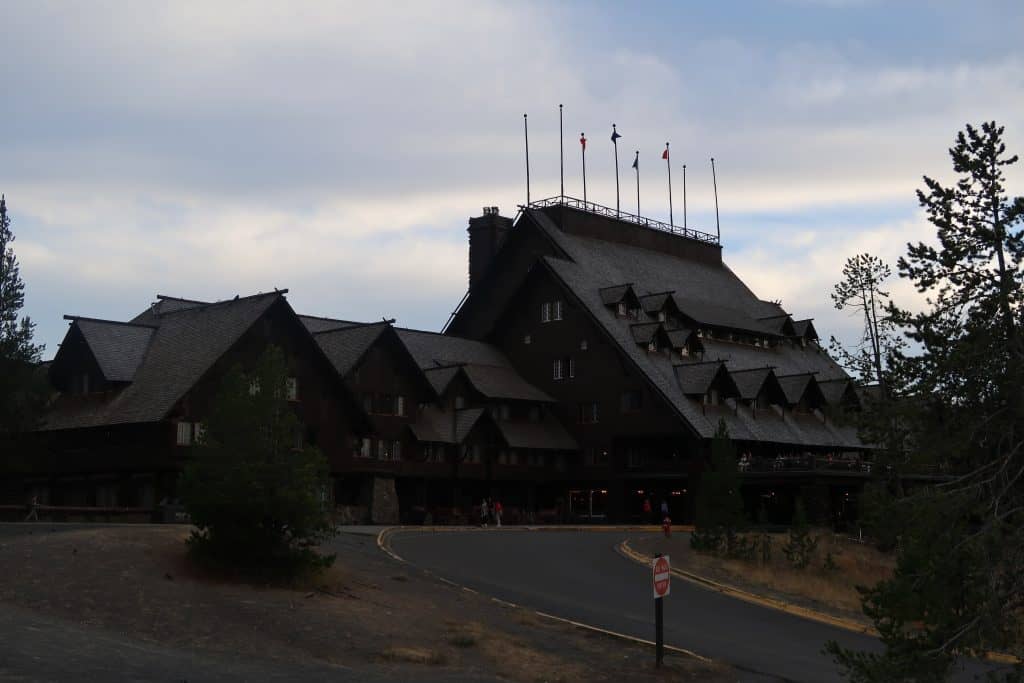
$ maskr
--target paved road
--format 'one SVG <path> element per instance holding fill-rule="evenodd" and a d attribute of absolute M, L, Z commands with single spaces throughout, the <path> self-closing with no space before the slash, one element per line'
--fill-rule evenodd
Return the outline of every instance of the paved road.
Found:
<path fill-rule="evenodd" d="M 647 639 L 654 640 L 652 591 L 649 570 L 615 553 L 614 546 L 624 538 L 640 538 L 646 534 L 619 532 L 525 532 L 508 530 L 425 533 L 413 532 L 397 533 L 391 537 L 391 548 L 405 560 L 486 594 L 559 616 Z M 881 645 L 874 639 L 741 601 L 675 579 L 665 605 L 665 642 L 734 665 L 744 680 L 841 681 L 833 662 L 820 651 L 825 640 L 834 639 L 847 646 L 875 650 Z"/>

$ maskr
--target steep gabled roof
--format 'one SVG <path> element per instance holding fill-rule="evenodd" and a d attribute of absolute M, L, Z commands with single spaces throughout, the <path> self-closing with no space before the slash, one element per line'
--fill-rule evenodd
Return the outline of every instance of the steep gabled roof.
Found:
<path fill-rule="evenodd" d="M 752 400 L 756 399 L 765 383 L 773 374 L 772 368 L 768 367 L 743 370 L 730 370 L 729 373 L 736 385 L 739 391 L 740 398 L 744 400 Z"/>
<path fill-rule="evenodd" d="M 689 396 L 694 396 L 706 394 L 720 373 L 724 371 L 724 364 L 716 361 L 712 362 L 699 362 L 676 365 L 675 370 L 676 378 L 683 393 Z"/>
<path fill-rule="evenodd" d="M 67 316 L 80 331 L 106 380 L 112 382 L 130 382 L 142 361 L 156 328 L 152 326 Z"/>
<path fill-rule="evenodd" d="M 685 297 L 675 294 L 673 298 L 677 307 L 682 314 L 699 325 L 754 333 L 760 335 L 777 336 L 776 332 L 771 328 L 754 319 L 745 312 L 710 302 Z"/>
<path fill-rule="evenodd" d="M 792 319 L 788 314 L 781 314 L 764 317 L 759 319 L 760 323 L 773 332 L 773 334 L 780 336 L 796 336 Z"/>
<path fill-rule="evenodd" d="M 159 315 L 159 326 L 152 335 L 147 351 L 135 371 L 131 383 L 100 407 L 90 404 L 87 410 L 78 410 L 74 407 L 86 403 L 73 399 L 58 407 L 48 415 L 43 429 L 63 429 L 113 424 L 155 422 L 164 419 L 180 398 L 194 386 L 219 358 L 225 354 L 276 302 L 284 300 L 282 291 L 185 308 Z"/>
<path fill-rule="evenodd" d="M 800 400 L 806 396 L 816 399 L 824 403 L 825 398 L 822 393 L 812 373 L 803 373 L 794 375 L 778 375 L 776 376 L 784 392 L 789 405 L 796 405 Z"/>
<path fill-rule="evenodd" d="M 645 323 L 634 323 L 630 325 L 630 330 L 635 341 L 639 344 L 647 344 L 656 336 L 663 326 L 661 322 L 649 322 Z"/>
<path fill-rule="evenodd" d="M 382 321 L 378 323 L 362 324 L 354 325 L 326 331 L 314 334 L 314 338 L 334 367 L 339 376 L 344 377 L 350 373 L 368 350 L 389 327 L 387 322 Z"/>
<path fill-rule="evenodd" d="M 623 284 L 610 286 L 599 289 L 602 302 L 606 305 L 614 305 L 627 299 L 638 301 L 638 298 L 632 288 L 632 283 Z"/>
<path fill-rule="evenodd" d="M 677 328 L 666 330 L 668 337 L 673 348 L 680 348 L 686 345 L 686 344 L 694 333 L 694 330 L 687 328 Z"/>
<path fill-rule="evenodd" d="M 818 335 L 813 325 L 812 319 L 805 319 L 803 320 L 793 321 L 793 328 L 795 336 L 815 341 L 819 339 Z"/>
<path fill-rule="evenodd" d="M 427 379 L 431 384 L 438 395 L 442 395 L 446 390 L 452 380 L 461 370 L 461 366 L 444 366 L 446 367 L 428 368 L 424 368 L 423 371 Z"/>
<path fill-rule="evenodd" d="M 187 299 L 157 294 L 157 301 L 152 303 L 150 307 L 133 318 L 130 322 L 138 324 L 158 324 L 158 317 L 163 314 L 172 313 L 209 304 L 209 302 Z"/>
<path fill-rule="evenodd" d="M 638 297 L 645 312 L 653 315 L 664 309 L 667 303 L 670 305 L 675 302 L 672 298 L 673 291 L 647 294 Z"/>
<path fill-rule="evenodd" d="M 827 380 L 818 380 L 818 385 L 827 403 L 831 405 L 839 405 L 846 401 L 850 401 L 856 404 L 860 403 L 860 398 L 857 393 L 852 381 L 844 378 Z"/>
<path fill-rule="evenodd" d="M 421 412 L 416 422 L 409 425 L 410 430 L 418 441 L 423 442 L 461 444 L 480 420 L 487 414 L 484 408 L 473 408 L 456 410 L 454 415 L 444 411 L 434 405 L 428 405 Z"/>

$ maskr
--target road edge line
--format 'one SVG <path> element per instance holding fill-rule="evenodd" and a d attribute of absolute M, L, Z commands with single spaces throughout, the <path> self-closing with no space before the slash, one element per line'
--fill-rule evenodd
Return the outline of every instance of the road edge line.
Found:
<path fill-rule="evenodd" d="M 598 633 L 635 643 L 654 647 L 655 642 L 644 639 L 546 613 L 526 606 L 506 601 L 491 595 L 482 593 L 435 574 L 422 569 L 402 558 L 391 549 L 389 539 L 394 533 L 405 532 L 430 531 L 430 528 L 418 527 L 405 527 L 397 526 L 384 528 L 377 535 L 377 542 L 378 548 L 395 560 L 401 563 L 425 572 L 454 588 L 459 589 L 485 597 L 504 606 L 532 611 L 538 616 L 568 624 L 580 629 Z M 705 664 L 718 664 L 717 661 L 687 649 L 676 646 L 665 644 L 665 650 L 691 657 Z"/>
<path fill-rule="evenodd" d="M 805 619 L 838 627 L 848 631 L 878 637 L 878 631 L 867 625 L 769 597 L 760 595 L 674 567 L 670 570 L 673 575 L 699 586 L 754 604 L 797 616 Z M 626 539 L 617 545 L 616 550 L 623 556 L 639 564 L 649 566 L 652 559 L 632 548 Z"/>

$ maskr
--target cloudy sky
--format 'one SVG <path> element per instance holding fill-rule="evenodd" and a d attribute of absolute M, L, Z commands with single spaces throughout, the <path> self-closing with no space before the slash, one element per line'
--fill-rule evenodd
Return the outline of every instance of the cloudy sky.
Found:
<path fill-rule="evenodd" d="M 588 133 L 588 198 L 614 205 L 611 123 L 619 124 L 624 179 L 634 148 L 641 152 L 643 214 L 667 219 L 667 193 L 660 151 L 671 140 L 677 197 L 682 163 L 688 166 L 689 225 L 714 230 L 709 156 L 717 159 L 725 260 L 764 298 L 779 299 L 794 315 L 815 317 L 819 333 L 856 338 L 859 321 L 831 308 L 828 294 L 846 256 L 868 250 L 894 262 L 908 241 L 930 236 L 913 194 L 923 173 L 948 178 L 947 148 L 963 123 L 995 119 L 1006 125 L 1010 149 L 1024 153 L 1024 7 L 1019 0 L 921 3 L 826 0 L 693 3 L 445 1 L 434 3 L 23 2 L 5 4 L 3 26 L 0 191 L 6 194 L 31 315 L 50 358 L 66 330 L 63 313 L 123 319 L 145 307 L 157 293 L 212 300 L 288 286 L 292 305 L 302 312 L 359 319 L 393 316 L 404 325 L 438 330 L 466 289 L 466 218 L 493 204 L 510 216 L 524 199 L 522 113 L 530 113 L 533 196 L 558 194 L 557 104 L 565 104 L 567 194 L 580 195 L 577 133 Z M 1016 166 L 1012 190 L 1024 194 L 1024 172 Z M 895 294 L 912 303 L 908 287 L 895 285 Z"/>

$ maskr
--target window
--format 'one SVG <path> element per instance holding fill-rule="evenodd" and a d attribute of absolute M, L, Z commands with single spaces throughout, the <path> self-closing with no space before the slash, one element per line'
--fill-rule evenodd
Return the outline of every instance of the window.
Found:
<path fill-rule="evenodd" d="M 363 437 L 360 441 L 360 445 L 359 456 L 363 458 L 368 458 L 372 457 L 372 440 L 367 437 Z"/>
<path fill-rule="evenodd" d="M 192 444 L 193 426 L 191 422 L 177 422 L 176 444 L 180 446 L 188 446 Z"/>
<path fill-rule="evenodd" d="M 719 405 L 720 400 L 719 393 L 717 389 L 712 388 L 705 394 L 703 402 L 706 405 L 710 405 L 715 406 Z"/>
<path fill-rule="evenodd" d="M 465 408 L 465 400 L 463 396 L 460 395 L 455 397 L 455 409 L 460 410 Z"/>
<path fill-rule="evenodd" d="M 544 302 L 541 307 L 541 322 L 546 323 L 551 321 L 551 304 L 548 302 Z"/>
<path fill-rule="evenodd" d="M 580 351 L 587 351 L 588 349 L 588 344 L 587 340 L 581 340 L 579 347 Z"/>
<path fill-rule="evenodd" d="M 373 398 L 373 394 L 368 393 L 364 393 L 362 401 L 364 411 L 367 413 L 374 413 Z"/>
<path fill-rule="evenodd" d="M 640 411 L 642 404 L 642 394 L 640 390 L 629 390 L 621 394 L 621 409 L 623 413 L 628 413 Z"/>
<path fill-rule="evenodd" d="M 396 439 L 393 443 L 391 453 L 391 459 L 397 461 L 401 460 L 401 442 Z"/>
<path fill-rule="evenodd" d="M 562 359 L 557 359 L 553 361 L 553 374 L 552 376 L 554 380 L 561 380 L 563 377 L 563 363 Z"/>
<path fill-rule="evenodd" d="M 561 300 L 553 302 L 553 320 L 558 321 L 562 320 L 562 313 L 563 307 Z"/>
<path fill-rule="evenodd" d="M 286 399 L 289 401 L 297 401 L 298 399 L 297 377 L 288 377 L 286 381 Z"/>
<path fill-rule="evenodd" d="M 508 421 L 511 416 L 511 412 L 509 404 L 501 404 L 499 410 L 499 418 L 503 421 Z"/>
<path fill-rule="evenodd" d="M 260 382 L 258 378 L 254 378 L 250 380 L 249 387 L 249 395 L 254 396 L 260 392 Z"/>
<path fill-rule="evenodd" d="M 88 373 L 81 373 L 75 375 L 73 379 L 73 392 L 84 394 L 90 393 L 90 378 Z"/>
<path fill-rule="evenodd" d="M 663 310 L 658 312 L 657 316 L 657 320 L 660 322 L 666 322 L 667 317 L 665 311 Z"/>
<path fill-rule="evenodd" d="M 405 416 L 405 403 L 404 396 L 398 394 L 395 399 L 395 414 L 399 416 Z"/>
<path fill-rule="evenodd" d="M 391 451 L 391 442 L 384 439 L 378 440 L 377 457 L 380 460 L 386 460 L 390 459 Z"/>
<path fill-rule="evenodd" d="M 653 339 L 648 343 L 647 348 L 648 353 L 652 353 L 657 351 L 657 343 L 655 339 Z"/>
<path fill-rule="evenodd" d="M 531 335 L 528 334 L 524 336 L 523 343 L 527 345 L 531 344 L 532 343 L 532 339 Z"/>
<path fill-rule="evenodd" d="M 205 435 L 205 427 L 203 423 L 198 422 L 194 423 L 193 438 L 196 443 L 202 443 Z"/>
<path fill-rule="evenodd" d="M 639 449 L 632 447 L 628 447 L 626 453 L 627 468 L 633 469 L 637 469 L 641 467 L 643 463 L 643 456 Z"/>
<path fill-rule="evenodd" d="M 566 358 L 566 362 L 568 369 L 568 376 L 570 379 L 575 377 L 574 359 L 571 357 Z"/>
<path fill-rule="evenodd" d="M 598 422 L 598 402 L 579 403 L 579 422 L 586 424 Z"/>
<path fill-rule="evenodd" d="M 607 451 L 600 448 L 592 447 L 587 450 L 587 464 L 594 466 L 600 466 L 607 465 L 609 460 Z"/>
<path fill-rule="evenodd" d="M 619 317 L 627 317 L 627 307 L 625 302 L 619 302 L 616 307 L 616 315 Z"/>
<path fill-rule="evenodd" d="M 304 441 L 303 434 L 301 430 L 296 430 L 294 435 L 293 448 L 295 450 L 302 450 L 304 446 Z"/>
<path fill-rule="evenodd" d="M 381 396 L 381 398 L 378 412 L 381 414 L 394 414 L 395 406 L 395 402 L 394 397 L 390 394 L 385 394 Z"/>

